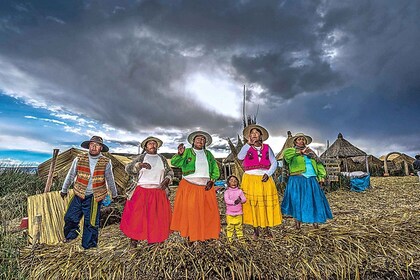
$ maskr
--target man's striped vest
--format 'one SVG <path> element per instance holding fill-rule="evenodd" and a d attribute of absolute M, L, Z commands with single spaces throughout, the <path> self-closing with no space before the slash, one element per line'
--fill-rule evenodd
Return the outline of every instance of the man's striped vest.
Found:
<path fill-rule="evenodd" d="M 98 160 L 93 174 L 92 183 L 93 193 L 95 201 L 101 201 L 106 197 L 107 193 L 107 189 L 105 181 L 105 170 L 109 160 L 107 157 L 101 156 Z M 74 184 L 74 191 L 77 196 L 83 199 L 85 198 L 85 194 L 91 174 L 90 172 L 89 159 L 88 154 L 84 154 L 78 157 L 77 168 L 77 176 L 76 180 Z"/>

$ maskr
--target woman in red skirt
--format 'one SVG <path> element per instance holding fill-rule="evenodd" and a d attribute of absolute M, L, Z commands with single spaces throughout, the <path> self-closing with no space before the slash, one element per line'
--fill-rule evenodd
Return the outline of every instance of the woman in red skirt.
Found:
<path fill-rule="evenodd" d="M 157 149 L 162 145 L 162 141 L 155 137 L 148 137 L 140 144 L 144 152 L 126 166 L 126 172 L 130 175 L 137 177 L 137 183 L 133 190 L 127 191 L 128 197 L 124 209 L 121 220 L 120 228 L 125 235 L 131 239 L 131 246 L 136 247 L 139 240 L 147 240 L 148 244 L 164 242 L 170 235 L 171 207 L 168 197 L 169 190 L 168 187 L 172 181 L 174 173 L 163 156 L 157 153 Z"/>

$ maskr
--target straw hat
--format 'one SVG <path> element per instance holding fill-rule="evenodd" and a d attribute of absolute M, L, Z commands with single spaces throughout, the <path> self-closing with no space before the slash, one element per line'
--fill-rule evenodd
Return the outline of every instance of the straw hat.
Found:
<path fill-rule="evenodd" d="M 161 147 L 163 143 L 161 139 L 151 136 L 148 137 L 141 142 L 141 148 L 144 149 L 147 143 L 147 142 L 151 141 L 155 141 L 157 144 L 157 148 Z"/>
<path fill-rule="evenodd" d="M 212 143 L 212 139 L 211 135 L 206 132 L 202 131 L 195 131 L 190 134 L 187 139 L 190 144 L 193 144 L 194 140 L 195 137 L 199 135 L 205 137 L 206 141 L 206 146 L 208 146 Z"/>
<path fill-rule="evenodd" d="M 92 136 L 90 140 L 82 142 L 80 146 L 86 149 L 89 149 L 89 146 L 90 142 L 94 142 L 102 145 L 102 152 L 108 152 L 109 150 L 108 146 L 103 143 L 103 141 L 102 137 L 98 136 Z"/>
<path fill-rule="evenodd" d="M 244 128 L 243 133 L 243 135 L 245 139 L 249 139 L 249 136 L 252 129 L 257 129 L 261 132 L 262 140 L 264 141 L 268 139 L 269 138 L 269 134 L 267 130 L 263 127 L 259 125 L 255 124 L 251 124 Z"/>
<path fill-rule="evenodd" d="M 304 137 L 306 140 L 306 145 L 308 145 L 312 142 L 312 138 L 309 136 L 302 133 L 298 133 L 294 135 L 293 138 L 293 143 L 294 143 L 296 139 L 300 137 Z"/>

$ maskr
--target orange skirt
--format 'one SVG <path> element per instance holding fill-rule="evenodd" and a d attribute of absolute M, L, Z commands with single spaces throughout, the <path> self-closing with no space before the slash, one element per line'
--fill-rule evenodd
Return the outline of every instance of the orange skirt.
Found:
<path fill-rule="evenodd" d="M 202 241 L 210 239 L 218 239 L 220 232 L 220 216 L 214 187 L 207 191 L 205 191 L 205 187 L 193 184 L 184 179 L 182 179 L 179 184 L 176 194 L 172 219 L 170 229 L 174 231 L 179 231 L 181 236 L 189 238 L 189 241 Z"/>

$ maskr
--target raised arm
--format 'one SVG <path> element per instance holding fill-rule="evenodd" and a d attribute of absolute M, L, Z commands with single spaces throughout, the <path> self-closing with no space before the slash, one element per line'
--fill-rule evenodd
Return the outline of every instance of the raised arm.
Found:
<path fill-rule="evenodd" d="M 247 153 L 251 146 L 247 143 L 241 148 L 241 149 L 237 156 L 239 160 L 243 160 L 246 156 Z"/>

